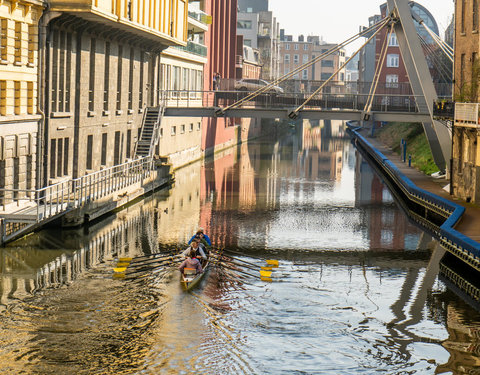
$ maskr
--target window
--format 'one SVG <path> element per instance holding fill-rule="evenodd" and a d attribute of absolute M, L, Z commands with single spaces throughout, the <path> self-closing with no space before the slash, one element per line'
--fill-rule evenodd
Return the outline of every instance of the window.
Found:
<path fill-rule="evenodd" d="M 252 21 L 250 20 L 238 20 L 237 23 L 237 28 L 240 29 L 252 29 Z"/>
<path fill-rule="evenodd" d="M 303 47 L 304 50 L 307 51 L 309 46 L 308 44 L 304 44 Z"/>
<path fill-rule="evenodd" d="M 395 33 L 392 33 L 391 37 L 390 35 L 389 46 L 393 47 L 398 46 L 398 41 Z"/>
<path fill-rule="evenodd" d="M 299 50 L 299 45 L 298 44 L 294 44 L 294 50 Z"/>
<path fill-rule="evenodd" d="M 465 33 L 465 22 L 466 4 L 466 0 L 461 0 L 461 33 Z"/>
<path fill-rule="evenodd" d="M 57 147 L 58 151 L 57 156 L 57 177 L 59 177 L 63 176 L 63 138 L 59 138 L 57 141 Z"/>
<path fill-rule="evenodd" d="M 330 78 L 332 74 L 330 73 L 321 73 L 321 80 L 324 81 L 330 79 Z"/>
<path fill-rule="evenodd" d="M 334 66 L 334 61 L 332 60 L 322 60 L 321 65 L 322 67 L 333 68 Z"/>
<path fill-rule="evenodd" d="M 308 78 L 308 70 L 306 69 L 305 68 L 302 72 L 302 78 L 303 80 L 307 80 Z"/>
<path fill-rule="evenodd" d="M 102 166 L 106 166 L 107 164 L 107 151 L 108 143 L 107 145 L 108 139 L 108 135 L 107 133 L 103 133 L 102 135 L 101 154 L 101 164 Z"/>
<path fill-rule="evenodd" d="M 194 124 L 192 123 L 190 123 L 190 126 L 189 131 L 192 132 L 193 132 L 194 128 Z"/>
<path fill-rule="evenodd" d="M 8 39 L 8 20 L 6 19 L 0 19 L 0 60 L 4 60 L 4 61 L 8 59 L 7 51 Z"/>
<path fill-rule="evenodd" d="M 290 44 L 286 43 L 288 44 L 285 44 L 285 50 L 290 50 Z"/>
<path fill-rule="evenodd" d="M 244 39 L 244 45 L 247 46 L 251 47 L 252 45 L 252 41 L 249 39 Z"/>
<path fill-rule="evenodd" d="M 328 52 L 328 49 L 322 49 L 321 52 L 323 54 Z"/>
<path fill-rule="evenodd" d="M 304 64 L 308 62 L 309 60 L 309 55 L 305 54 L 303 56 L 303 62 Z"/>
<path fill-rule="evenodd" d="M 22 23 L 20 22 L 15 21 L 15 26 L 14 47 L 14 51 L 15 63 L 20 64 L 22 63 L 22 57 L 21 53 L 22 51 Z"/>
<path fill-rule="evenodd" d="M 56 149 L 57 151 L 56 144 L 56 139 L 51 139 L 50 144 L 51 142 L 50 149 L 50 178 L 56 178 Z"/>
<path fill-rule="evenodd" d="M 284 74 L 286 74 L 290 73 L 290 68 L 286 67 L 284 69 Z"/>
<path fill-rule="evenodd" d="M 120 142 L 121 138 L 121 133 L 120 131 L 116 131 L 114 137 L 114 165 L 117 165 L 121 163 L 121 146 Z"/>
<path fill-rule="evenodd" d="M 479 14 L 479 7 L 478 0 L 473 0 L 472 19 L 473 20 L 472 31 L 478 31 L 479 17 L 478 12 Z"/>
<path fill-rule="evenodd" d="M 28 25 L 28 64 L 32 66 L 36 65 L 35 64 L 35 54 L 36 34 L 36 27 L 33 25 Z"/>
<path fill-rule="evenodd" d="M 339 77 L 340 81 L 344 81 L 345 79 L 345 74 L 344 73 L 340 73 L 340 79 Z"/>
<path fill-rule="evenodd" d="M 143 96 L 144 90 L 144 60 L 145 58 L 143 50 L 140 54 L 140 64 L 139 83 L 139 108 L 142 109 L 144 104 L 144 94 Z"/>
<path fill-rule="evenodd" d="M 15 114 L 17 115 L 21 114 L 21 95 L 21 82 L 19 81 L 14 81 L 14 100 Z"/>
<path fill-rule="evenodd" d="M 132 133 L 131 129 L 128 129 L 127 131 L 126 148 L 126 152 L 125 157 L 127 158 L 131 158 L 131 141 Z"/>
<path fill-rule="evenodd" d="M 104 97 L 103 110 L 108 112 L 109 108 L 109 89 L 110 67 L 110 42 L 107 41 L 105 45 L 104 68 Z"/>
<path fill-rule="evenodd" d="M 197 131 L 200 131 L 201 129 L 201 122 L 198 122 L 197 125 Z"/>
<path fill-rule="evenodd" d="M 120 111 L 122 107 L 122 77 L 122 73 L 123 51 L 123 46 L 119 45 L 118 49 L 117 68 L 117 90 L 116 107 L 116 111 Z"/>
<path fill-rule="evenodd" d="M 185 125 L 183 124 L 181 125 L 181 129 L 180 133 L 183 134 L 185 133 Z"/>
<path fill-rule="evenodd" d="M 395 68 L 399 67 L 399 55 L 397 54 L 388 54 L 387 57 L 387 67 L 391 67 Z"/>
<path fill-rule="evenodd" d="M 293 60 L 294 63 L 299 63 L 299 55 L 297 54 L 295 54 Z"/>
<path fill-rule="evenodd" d="M 389 74 L 391 75 L 386 75 L 386 87 L 389 88 L 398 88 L 398 75 L 394 74 Z"/>
<path fill-rule="evenodd" d="M 287 65 L 288 64 L 290 63 L 290 54 L 285 54 L 284 61 Z"/>
<path fill-rule="evenodd" d="M 95 68 L 96 46 L 96 41 L 93 37 L 91 40 L 90 53 L 90 60 L 89 83 L 89 106 L 88 104 L 89 111 L 94 111 L 95 95 Z"/>
<path fill-rule="evenodd" d="M 129 73 L 129 77 L 128 98 L 128 109 L 131 110 L 133 109 L 133 79 L 134 67 L 135 53 L 134 48 L 130 49 Z"/>
<path fill-rule="evenodd" d="M 88 135 L 87 140 L 86 167 L 87 170 L 89 170 L 93 169 L 93 163 L 92 165 L 93 159 L 93 135 Z"/>
<path fill-rule="evenodd" d="M 174 136 L 176 135 L 176 126 L 172 126 L 171 129 L 171 135 Z"/>
<path fill-rule="evenodd" d="M 68 175 L 69 174 L 69 170 L 68 166 L 69 162 L 69 139 L 68 137 L 64 139 L 64 162 L 63 169 L 64 169 L 63 173 L 64 175 Z"/>
<path fill-rule="evenodd" d="M 35 101 L 34 94 L 34 82 L 27 82 L 27 112 L 30 114 L 34 114 Z"/>
<path fill-rule="evenodd" d="M 0 115 L 5 116 L 6 114 L 6 110 L 7 90 L 7 86 L 6 81 L 2 80 L 1 82 L 0 80 Z"/>
<path fill-rule="evenodd" d="M 465 83 L 465 78 L 464 74 L 465 68 L 465 54 L 461 54 L 460 69 L 460 87 L 462 90 Z"/>

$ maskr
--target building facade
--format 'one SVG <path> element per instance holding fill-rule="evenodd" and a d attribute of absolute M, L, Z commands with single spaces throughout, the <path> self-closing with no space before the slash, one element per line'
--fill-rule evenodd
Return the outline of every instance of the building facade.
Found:
<path fill-rule="evenodd" d="M 346 73 L 345 66 L 336 73 L 346 62 L 345 50 L 341 49 L 310 66 L 295 73 L 287 84 L 289 86 L 289 90 L 298 91 L 312 92 L 319 88 L 322 83 L 334 76 L 331 82 L 324 89 L 324 93 L 338 93 L 343 92 L 345 87 Z M 306 41 L 303 36 L 299 36 L 298 40 L 294 41 L 292 37 L 287 34 L 280 43 L 280 71 L 282 75 L 288 74 L 337 46 L 336 44 L 327 44 L 318 36 L 309 36 Z"/>
<path fill-rule="evenodd" d="M 35 189 L 38 184 L 37 177 L 37 149 L 41 116 L 37 103 L 37 96 L 39 79 L 38 54 L 38 39 L 39 21 L 43 12 L 44 2 L 34 0 L 27 0 L 22 2 L 12 1 L 4 1 L 0 3 L 0 186 L 8 190 L 1 193 L 0 200 L 4 203 L 8 203 L 15 199 L 24 197 L 25 193 L 11 190 L 28 190 Z"/>
<path fill-rule="evenodd" d="M 478 103 L 479 93 L 479 62 L 478 58 L 480 50 L 479 27 L 479 3 L 475 0 L 456 0 L 455 5 L 455 89 L 454 97 L 456 101 Z M 478 109 L 473 105 L 472 121 L 465 121 L 457 118 L 454 124 L 453 133 L 452 166 L 452 187 L 454 195 L 471 202 L 480 202 L 480 149 L 478 144 L 480 140 L 480 129 Z"/>
<path fill-rule="evenodd" d="M 146 108 L 160 105 L 162 74 L 160 52 L 172 45 L 187 46 L 188 19 L 188 3 L 184 0 L 172 0 L 168 2 L 153 0 L 148 4 L 142 0 L 124 1 L 109 3 L 86 0 L 70 3 L 50 1 L 49 22 L 45 24 L 46 31 L 45 86 L 42 108 L 45 114 L 44 137 L 44 158 L 43 169 L 45 186 L 63 179 L 79 177 L 88 173 L 122 163 L 134 157 L 135 144 L 138 138 Z"/>
<path fill-rule="evenodd" d="M 208 48 L 205 44 L 205 35 L 211 23 L 211 18 L 205 11 L 205 1 L 189 1 L 188 8 L 187 46 L 173 46 L 164 50 L 161 55 L 161 64 L 160 85 L 165 96 L 166 103 L 184 103 L 189 106 L 201 106 L 204 87 L 204 71 L 207 61 Z M 190 118 L 164 117 L 161 122 L 159 142 L 155 154 L 168 158 L 174 169 L 181 167 L 202 157 L 202 139 L 201 135 L 202 123 L 202 118 Z"/>

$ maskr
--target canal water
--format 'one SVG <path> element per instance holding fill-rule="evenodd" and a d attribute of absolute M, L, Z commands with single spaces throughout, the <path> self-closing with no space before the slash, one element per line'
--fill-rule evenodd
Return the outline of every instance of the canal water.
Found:
<path fill-rule="evenodd" d="M 346 137 L 341 123 L 306 123 L 297 125 L 279 139 L 262 139 L 221 152 L 211 159 L 176 171 L 175 185 L 87 227 L 74 230 L 46 229 L 0 250 L 0 373 L 5 374 L 397 374 L 480 374 L 479 340 L 480 318 L 476 305 L 450 282 L 455 274 L 444 264 L 445 254 L 428 235 L 410 223 L 385 186 Z M 121 278 L 112 277 L 117 258 L 179 251 L 199 226 L 204 228 L 216 246 L 249 264 L 211 267 L 198 287 L 188 293 L 182 290 L 176 269 L 168 264 Z M 267 260 L 278 260 L 280 266 L 272 271 L 271 281 L 260 280 L 254 267 L 266 265 Z"/>

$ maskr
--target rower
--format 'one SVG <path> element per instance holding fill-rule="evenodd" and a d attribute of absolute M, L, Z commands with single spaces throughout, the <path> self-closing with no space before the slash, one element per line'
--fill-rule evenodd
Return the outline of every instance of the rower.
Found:
<path fill-rule="evenodd" d="M 208 259 L 202 247 L 200 245 L 199 247 L 199 242 L 197 239 L 193 239 L 190 245 L 182 254 L 187 258 L 192 250 L 195 252 L 195 257 L 198 259 L 206 260 Z"/>
<path fill-rule="evenodd" d="M 204 229 L 200 227 L 197 231 L 195 235 L 194 234 L 190 240 L 189 240 L 188 244 L 189 244 L 196 238 L 200 238 L 203 242 L 203 240 L 205 241 L 207 246 L 211 246 L 212 244 L 210 239 L 209 236 L 204 233 Z"/>
<path fill-rule="evenodd" d="M 191 248 L 188 254 L 187 253 L 187 258 L 179 267 L 180 272 L 185 275 L 186 274 L 196 274 L 201 273 L 204 271 L 200 262 L 196 257 L 196 251 L 192 249 Z"/>

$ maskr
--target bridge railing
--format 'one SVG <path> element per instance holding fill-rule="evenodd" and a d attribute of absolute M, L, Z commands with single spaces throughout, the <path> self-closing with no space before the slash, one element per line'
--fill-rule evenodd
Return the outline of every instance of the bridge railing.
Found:
<path fill-rule="evenodd" d="M 175 98 L 167 100 L 167 107 L 173 108 L 210 107 L 225 107 L 247 97 L 251 92 L 247 91 L 198 91 L 177 90 L 166 92 L 167 98 Z M 324 93 L 316 96 L 309 102 L 305 109 L 345 109 L 363 111 L 368 100 L 368 94 L 328 94 Z M 273 109 L 294 108 L 302 105 L 309 95 L 303 92 L 287 93 L 283 94 L 271 93 L 259 95 L 254 98 L 243 103 L 239 108 L 264 108 Z M 401 95 L 379 94 L 374 97 L 372 105 L 372 111 L 381 112 L 405 112 L 414 113 L 419 112 L 418 104 L 424 102 L 423 97 L 417 97 L 413 95 Z"/>

